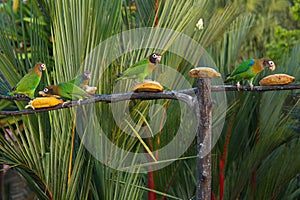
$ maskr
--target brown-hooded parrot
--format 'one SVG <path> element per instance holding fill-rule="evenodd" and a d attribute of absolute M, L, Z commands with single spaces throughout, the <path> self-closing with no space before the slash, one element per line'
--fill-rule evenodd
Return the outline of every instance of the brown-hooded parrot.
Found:
<path fill-rule="evenodd" d="M 138 78 L 139 82 L 143 82 L 145 78 L 146 77 L 157 67 L 161 59 L 161 55 L 157 53 L 152 53 L 151 55 L 135 64 L 131 66 L 127 69 L 120 75 L 118 77 L 116 80 L 117 81 L 125 79 L 134 79 Z"/>
<path fill-rule="evenodd" d="M 97 87 L 91 86 L 88 85 L 89 81 L 91 77 L 91 72 L 89 71 L 84 71 L 83 74 L 76 77 L 70 81 L 69 82 L 74 84 L 79 87 L 80 87 L 89 94 L 95 94 L 95 93 L 97 89 Z"/>
<path fill-rule="evenodd" d="M 262 59 L 253 60 L 255 59 L 250 59 L 243 62 L 235 68 L 233 72 L 229 75 L 225 81 L 225 83 L 232 81 L 237 81 L 237 85 L 238 89 L 240 88 L 240 84 L 239 82 L 243 80 L 248 80 L 248 82 L 251 88 L 252 91 L 253 89 L 253 83 L 252 83 L 256 75 L 262 71 L 263 70 L 268 68 L 269 69 L 272 71 L 275 70 L 275 63 L 271 60 L 267 58 L 260 58 Z"/>
<path fill-rule="evenodd" d="M 46 69 L 45 63 L 37 62 L 34 67 L 22 78 L 12 90 L 11 92 L 8 92 L 8 95 L 12 96 L 13 95 L 19 94 L 28 96 L 28 97 L 32 98 L 34 97 L 34 93 L 36 89 L 40 82 L 42 75 L 42 71 Z"/>
<path fill-rule="evenodd" d="M 68 82 L 75 84 L 77 86 L 82 87 L 88 85 L 88 83 L 91 77 L 91 72 L 87 70 L 88 71 L 85 71 L 80 75 L 76 77 L 70 81 Z"/>

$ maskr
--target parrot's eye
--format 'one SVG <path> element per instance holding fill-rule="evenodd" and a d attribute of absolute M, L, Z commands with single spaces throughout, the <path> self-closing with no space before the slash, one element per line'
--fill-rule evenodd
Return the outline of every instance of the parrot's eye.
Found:
<path fill-rule="evenodd" d="M 45 70 L 46 68 L 45 64 L 42 63 L 40 66 L 40 70 Z"/>
<path fill-rule="evenodd" d="M 44 88 L 43 91 L 43 92 L 47 93 L 48 92 L 48 88 Z"/>
<path fill-rule="evenodd" d="M 273 61 L 269 61 L 269 63 L 272 67 L 274 64 L 274 62 Z"/>
<path fill-rule="evenodd" d="M 158 55 L 154 54 L 151 56 L 156 59 L 158 57 L 156 56 Z"/>

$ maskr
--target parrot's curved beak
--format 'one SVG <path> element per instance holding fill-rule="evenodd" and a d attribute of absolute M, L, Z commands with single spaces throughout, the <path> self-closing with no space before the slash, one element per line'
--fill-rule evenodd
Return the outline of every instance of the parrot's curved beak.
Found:
<path fill-rule="evenodd" d="M 270 65 L 269 69 L 272 71 L 274 71 L 276 67 L 275 64 L 276 63 L 274 63 Z"/>
<path fill-rule="evenodd" d="M 38 92 L 39 96 L 46 97 L 51 97 L 60 98 L 60 96 L 51 94 L 48 94 L 43 91 L 40 91 Z"/>
<path fill-rule="evenodd" d="M 158 63 L 159 62 L 160 62 L 162 56 L 161 55 L 157 55 L 157 59 L 156 57 Z"/>
<path fill-rule="evenodd" d="M 40 91 L 37 93 L 41 96 L 45 96 L 44 97 L 48 94 L 44 93 L 46 92 Z"/>

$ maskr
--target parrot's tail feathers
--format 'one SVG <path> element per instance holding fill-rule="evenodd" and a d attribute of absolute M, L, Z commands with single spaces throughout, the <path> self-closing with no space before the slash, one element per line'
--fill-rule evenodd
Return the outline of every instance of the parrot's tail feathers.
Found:
<path fill-rule="evenodd" d="M 122 75 L 122 73 L 119 73 L 117 76 L 117 78 L 120 78 Z"/>
<path fill-rule="evenodd" d="M 0 78 L 0 94 L 4 95 L 8 95 L 9 91 L 10 93 L 10 88 L 8 87 L 7 86 Z"/>
<path fill-rule="evenodd" d="M 231 75 L 232 74 L 228 74 L 227 73 L 226 78 L 229 78 Z"/>
<path fill-rule="evenodd" d="M 9 92 L 11 91 L 11 87 L 8 82 L 4 75 L 3 75 L 1 71 L 0 72 L 0 94 L 4 95 L 8 95 L 8 91 Z"/>
<path fill-rule="evenodd" d="M 122 73 L 120 73 L 116 76 L 117 78 L 116 77 L 115 82 L 117 82 L 123 79 L 124 78 L 120 76 L 122 76 Z"/>
<path fill-rule="evenodd" d="M 231 74 L 227 74 L 226 77 L 225 81 L 223 82 L 226 83 L 227 83 L 233 80 L 231 76 Z"/>
<path fill-rule="evenodd" d="M 14 96 L 14 93 L 12 92 L 6 92 L 5 95 L 12 96 Z M 1 94 L 2 94 L 2 93 L 1 92 Z"/>
<path fill-rule="evenodd" d="M 10 92 L 12 89 L 10 85 L 5 77 L 1 71 L 0 72 L 0 84 L 5 86 Z"/>

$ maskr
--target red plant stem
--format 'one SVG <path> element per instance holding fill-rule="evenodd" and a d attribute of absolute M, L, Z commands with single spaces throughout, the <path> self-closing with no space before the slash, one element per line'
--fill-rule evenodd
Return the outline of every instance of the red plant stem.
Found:
<path fill-rule="evenodd" d="M 257 171 L 256 170 L 252 172 L 252 181 L 251 185 L 252 193 L 254 193 L 256 184 Z"/>
<path fill-rule="evenodd" d="M 148 174 L 148 188 L 154 190 L 155 190 L 155 186 L 153 174 L 153 171 L 150 170 Z M 156 200 L 156 193 L 149 191 L 148 194 L 148 200 Z"/>
<path fill-rule="evenodd" d="M 223 200 L 224 190 L 224 186 L 225 178 L 224 171 L 225 159 L 224 161 L 223 156 L 220 160 L 220 173 L 219 178 L 220 186 L 219 191 L 220 189 L 219 193 L 220 191 L 220 200 Z"/>
<path fill-rule="evenodd" d="M 224 173 L 226 160 L 227 152 L 229 144 L 230 136 L 231 138 L 231 133 L 233 125 L 234 117 L 235 116 L 234 113 L 233 113 L 230 120 L 230 125 L 226 136 L 224 148 L 222 157 L 221 158 L 219 163 L 220 165 L 219 169 L 220 171 L 220 175 L 219 179 L 220 183 L 220 200 L 223 200 L 224 190 L 225 175 Z"/>
<path fill-rule="evenodd" d="M 158 7 L 159 1 L 158 0 L 154 0 L 156 1 L 155 4 L 155 13 L 156 17 L 155 22 L 155 27 L 157 27 L 159 19 L 158 16 Z"/>
<path fill-rule="evenodd" d="M 211 200 L 216 200 L 216 198 L 214 194 L 215 193 L 212 193 Z"/>
<path fill-rule="evenodd" d="M 148 188 L 152 190 L 155 190 L 155 184 L 153 174 L 152 168 L 153 167 L 149 166 L 148 179 Z M 148 200 L 156 200 L 156 193 L 152 192 L 153 191 L 148 191 Z M 151 151 L 153 151 L 153 147 L 151 143 L 151 141 L 149 137 L 148 129 L 146 127 L 145 132 L 146 132 L 146 136 L 148 139 L 148 144 Z M 150 163 L 151 161 L 151 159 L 149 155 L 147 154 L 146 153 L 147 157 L 147 159 Z"/>

